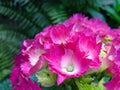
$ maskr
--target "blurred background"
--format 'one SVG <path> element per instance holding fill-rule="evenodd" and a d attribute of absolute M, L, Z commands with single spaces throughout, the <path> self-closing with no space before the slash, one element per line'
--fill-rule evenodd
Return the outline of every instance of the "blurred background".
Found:
<path fill-rule="evenodd" d="M 0 0 L 0 90 L 11 90 L 11 85 L 9 79 L 9 78 L 13 64 L 14 66 L 13 58 L 15 55 L 15 54 L 19 53 L 21 43 L 24 41 L 22 40 L 34 38 L 35 34 L 42 31 L 45 27 L 50 25 L 51 24 L 61 23 L 62 22 L 67 19 L 75 13 L 80 13 L 84 14 L 90 18 L 96 17 L 101 19 L 106 22 L 113 28 L 117 28 L 120 24 L 120 0 Z"/>

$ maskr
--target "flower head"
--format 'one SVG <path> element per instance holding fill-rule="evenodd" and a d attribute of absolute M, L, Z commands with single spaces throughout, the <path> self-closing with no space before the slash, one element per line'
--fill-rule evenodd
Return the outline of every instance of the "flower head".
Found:
<path fill-rule="evenodd" d="M 82 53 L 76 49 L 77 47 L 73 49 L 69 47 L 70 48 L 63 46 L 58 46 L 53 48 L 45 55 L 47 62 L 48 60 L 49 65 L 49 69 L 58 75 L 58 77 L 57 81 L 58 85 L 62 83 L 65 80 L 69 78 L 72 78 L 81 76 L 85 74 L 89 68 L 89 67 L 91 60 L 88 59 L 84 57 L 83 53 Z M 56 53 L 53 53 L 54 52 Z"/>
<path fill-rule="evenodd" d="M 83 15 L 81 14 L 76 14 L 74 15 L 64 22 L 60 24 L 54 25 L 49 26 L 35 36 L 35 38 L 31 40 L 25 40 L 22 45 L 20 53 L 14 58 L 15 62 L 15 66 L 12 71 L 11 78 L 13 89 L 18 90 L 28 89 L 31 90 L 37 90 L 41 89 L 38 87 L 37 83 L 30 81 L 32 80 L 28 77 L 32 74 L 35 74 L 41 86 L 50 87 L 48 86 L 53 86 L 56 82 L 56 77 L 57 79 L 57 84 L 59 85 L 63 83 L 66 80 L 70 78 L 74 78 L 82 76 L 89 73 L 90 69 L 96 72 L 100 67 L 102 63 L 107 66 L 103 69 L 105 70 L 106 68 L 112 73 L 113 73 L 114 77 L 111 81 L 105 84 L 106 88 L 112 90 L 110 86 L 112 83 L 116 90 L 118 90 L 119 82 L 119 78 L 117 81 L 116 77 L 118 76 L 119 77 L 120 69 L 120 60 L 119 62 L 120 56 L 119 57 L 120 51 L 120 32 L 116 30 L 115 31 L 110 31 L 110 27 L 104 22 L 99 19 L 93 18 L 94 19 L 89 19 Z M 115 80 L 117 83 L 117 87 L 114 83 Z"/>

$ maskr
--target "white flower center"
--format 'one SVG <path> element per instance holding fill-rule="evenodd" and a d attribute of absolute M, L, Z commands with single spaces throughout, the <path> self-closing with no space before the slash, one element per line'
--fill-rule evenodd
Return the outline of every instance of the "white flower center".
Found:
<path fill-rule="evenodd" d="M 68 65 L 68 67 L 66 67 L 67 72 L 73 72 L 74 70 L 74 66 L 72 65 Z"/>

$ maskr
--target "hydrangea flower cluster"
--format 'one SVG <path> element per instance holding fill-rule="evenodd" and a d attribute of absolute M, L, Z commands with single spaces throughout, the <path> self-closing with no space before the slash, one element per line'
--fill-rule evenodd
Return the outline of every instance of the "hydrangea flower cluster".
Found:
<path fill-rule="evenodd" d="M 46 28 L 41 32 L 36 35 L 34 39 L 29 40 L 25 40 L 21 46 L 21 50 L 19 54 L 14 57 L 15 64 L 12 70 L 11 76 L 10 79 L 12 83 L 12 89 L 15 90 L 42 90 L 42 87 L 48 87 L 52 86 L 57 83 L 58 87 L 66 81 L 73 78 L 77 78 L 81 77 L 85 75 L 92 75 L 95 73 L 100 72 L 100 73 L 104 72 L 111 75 L 109 81 L 104 83 L 104 87 L 108 90 L 119 90 L 120 88 L 120 34 L 120 28 L 118 29 L 111 29 L 106 23 L 101 20 L 97 18 L 89 19 L 83 15 L 81 14 L 74 14 L 74 15 L 64 22 L 56 25 L 51 25 Z M 33 74 L 35 74 L 37 78 L 37 82 L 33 82 L 29 76 Z"/>

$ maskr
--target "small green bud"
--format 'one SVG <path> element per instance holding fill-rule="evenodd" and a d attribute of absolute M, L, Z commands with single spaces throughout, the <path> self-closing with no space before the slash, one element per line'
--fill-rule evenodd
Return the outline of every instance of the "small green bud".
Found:
<path fill-rule="evenodd" d="M 54 85 L 56 81 L 56 75 L 49 70 L 48 69 L 44 69 L 39 71 L 35 74 L 38 80 L 38 83 L 39 81 L 41 85 L 45 87 L 49 87 Z"/>

